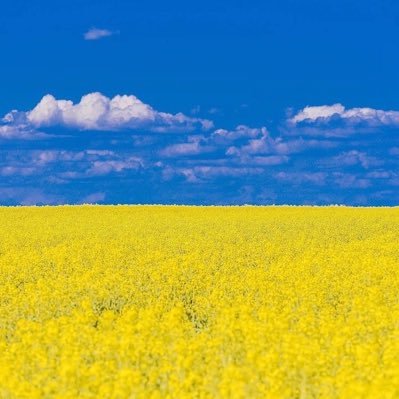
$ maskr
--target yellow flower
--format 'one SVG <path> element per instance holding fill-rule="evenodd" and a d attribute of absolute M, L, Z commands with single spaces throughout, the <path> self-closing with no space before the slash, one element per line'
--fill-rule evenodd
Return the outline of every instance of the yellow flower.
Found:
<path fill-rule="evenodd" d="M 399 253 L 397 247 L 399 232 L 399 208 L 224 207 L 94 206 L 42 207 L 0 208 L 0 398 L 155 398 L 377 398 L 396 398 L 399 391 L 399 300 Z"/>

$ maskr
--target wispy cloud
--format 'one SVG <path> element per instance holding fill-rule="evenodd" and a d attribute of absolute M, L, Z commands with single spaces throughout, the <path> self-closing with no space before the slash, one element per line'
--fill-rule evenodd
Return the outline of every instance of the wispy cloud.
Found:
<path fill-rule="evenodd" d="M 323 159 L 317 164 L 320 166 L 338 168 L 342 169 L 345 167 L 360 166 L 365 169 L 369 169 L 371 167 L 379 166 L 383 164 L 383 160 L 380 160 L 375 157 L 367 155 L 367 153 L 356 150 L 351 150 L 349 151 L 343 152 L 331 158 Z"/>
<path fill-rule="evenodd" d="M 0 139 L 13 140 L 29 140 L 42 139 L 50 136 L 38 131 L 31 126 L 24 124 L 19 124 L 1 125 L 1 119 L 0 122 Z"/>
<path fill-rule="evenodd" d="M 84 35 L 84 39 L 87 40 L 97 40 L 114 35 L 116 33 L 107 29 L 92 28 L 85 32 Z"/>

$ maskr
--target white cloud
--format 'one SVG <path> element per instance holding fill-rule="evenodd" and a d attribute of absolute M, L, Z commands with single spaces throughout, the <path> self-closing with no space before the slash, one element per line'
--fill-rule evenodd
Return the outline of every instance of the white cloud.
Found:
<path fill-rule="evenodd" d="M 110 36 L 114 34 L 115 33 L 107 29 L 104 29 L 92 28 L 90 29 L 84 33 L 84 39 L 87 40 L 98 40 L 102 38 Z"/>
<path fill-rule="evenodd" d="M 344 188 L 348 188 L 352 189 L 356 188 L 363 189 L 367 188 L 371 186 L 371 181 L 368 179 L 363 178 L 352 174 L 348 174 L 340 172 L 337 172 L 333 174 L 335 181 L 335 182 L 339 187 Z"/>
<path fill-rule="evenodd" d="M 127 170 L 137 170 L 143 167 L 143 161 L 138 157 L 129 157 L 125 159 L 114 160 L 116 159 L 106 160 L 99 160 L 92 162 L 91 167 L 87 170 L 86 174 L 90 176 L 95 176 L 106 175 L 110 173 L 117 172 L 121 172 Z"/>
<path fill-rule="evenodd" d="M 106 150 L 97 150 L 90 149 L 81 151 L 55 150 L 33 150 L 26 152 L 15 151 L 7 155 L 6 162 L 0 166 L 0 176 L 41 176 L 56 184 L 62 184 L 71 179 L 75 179 L 107 175 L 113 173 L 119 173 L 130 170 L 133 171 L 141 169 L 145 167 L 145 163 L 142 158 L 131 153 L 117 152 Z"/>
<path fill-rule="evenodd" d="M 232 141 L 240 139 L 245 139 L 254 138 L 262 136 L 267 136 L 268 132 L 265 127 L 257 128 L 251 128 L 245 125 L 238 125 L 234 130 L 218 129 L 214 131 L 212 135 L 214 139 L 222 138 L 227 140 Z"/>
<path fill-rule="evenodd" d="M 367 178 L 380 179 L 386 179 L 394 176 L 394 174 L 392 171 L 386 170 L 376 170 L 368 173 L 366 175 Z"/>
<path fill-rule="evenodd" d="M 226 155 L 233 156 L 243 156 L 251 154 L 268 154 L 274 152 L 274 147 L 275 141 L 270 135 L 267 129 L 263 127 L 258 129 L 248 129 L 250 128 L 241 129 L 239 127 L 234 131 L 229 132 L 225 131 L 221 131 L 224 133 L 218 135 L 231 139 L 238 139 L 242 137 L 248 138 L 249 140 L 245 142 L 246 143 L 239 146 L 236 145 L 228 147 L 226 151 Z"/>
<path fill-rule="evenodd" d="M 240 162 L 244 164 L 250 165 L 269 166 L 279 165 L 285 163 L 289 161 L 289 157 L 288 157 L 284 155 L 271 155 L 267 156 L 257 156 L 245 158 L 241 158 Z"/>
<path fill-rule="evenodd" d="M 0 175 L 3 176 L 13 176 L 17 175 L 22 176 L 27 176 L 32 175 L 38 170 L 34 167 L 13 166 L 9 165 L 11 166 L 5 166 L 0 168 Z"/>
<path fill-rule="evenodd" d="M 286 140 L 281 137 L 273 138 L 265 127 L 253 128 L 243 125 L 239 125 L 234 130 L 220 129 L 216 130 L 207 136 L 203 135 L 189 136 L 186 142 L 174 144 L 170 145 L 159 151 L 160 156 L 166 158 L 179 158 L 179 161 L 185 164 L 202 165 L 210 164 L 214 165 L 218 162 L 232 166 L 248 167 L 257 166 L 267 167 L 279 165 L 286 163 L 290 160 L 289 155 L 313 148 L 319 149 L 324 148 L 328 149 L 336 146 L 336 143 L 324 140 L 305 140 L 301 138 L 293 140 Z M 191 158 L 189 156 L 204 155 L 207 154 L 213 154 L 209 157 L 197 157 Z M 191 177 L 193 172 L 187 172 Z M 166 175 L 170 178 L 170 172 Z"/>
<path fill-rule="evenodd" d="M 84 160 L 89 151 L 80 151 L 78 152 L 62 150 L 46 150 L 44 151 L 32 152 L 32 163 L 39 166 L 43 166 L 50 163 L 55 162 L 73 162 L 80 161 Z"/>
<path fill-rule="evenodd" d="M 253 154 L 284 154 L 284 155 L 301 152 L 309 148 L 330 148 L 335 146 L 334 143 L 327 141 L 298 139 L 294 140 L 285 140 L 281 137 L 273 138 L 265 127 L 257 129 L 252 129 L 246 128 L 245 130 L 237 128 L 235 131 L 223 133 L 223 136 L 233 139 L 238 139 L 244 137 L 250 139 L 241 146 L 229 146 L 226 151 L 226 155 L 243 156 Z"/>
<path fill-rule="evenodd" d="M 245 166 L 245 165 L 268 166 L 279 165 L 289 161 L 287 154 L 300 151 L 308 147 L 308 142 L 301 139 L 286 142 L 281 138 L 272 138 L 265 127 L 257 128 L 252 128 L 242 125 L 238 125 L 234 130 L 218 129 L 207 136 L 189 136 L 186 142 L 169 145 L 165 148 L 159 151 L 159 155 L 166 158 L 181 157 L 185 157 L 185 162 L 189 162 L 186 157 L 212 153 L 221 155 L 222 152 L 224 158 L 223 163 L 228 162 Z M 199 164 L 204 162 L 215 162 L 215 158 L 213 155 L 211 160 L 192 159 L 192 162 Z M 313 140 L 312 146 L 316 146 L 320 143 Z"/>
<path fill-rule="evenodd" d="M 21 125 L 0 125 L 0 139 L 12 140 L 17 139 L 28 140 L 39 139 L 43 139 L 50 136 L 46 134 L 41 132 L 40 132 L 25 124 Z"/>
<path fill-rule="evenodd" d="M 161 151 L 161 155 L 168 157 L 170 157 L 182 155 L 195 155 L 201 153 L 202 151 L 201 147 L 199 142 L 195 142 L 181 143 L 168 146 L 163 150 Z"/>
<path fill-rule="evenodd" d="M 73 151 L 52 151 L 45 151 L 39 152 L 33 156 L 33 163 L 43 166 L 47 164 L 56 162 L 58 166 L 63 165 L 74 167 L 75 171 L 65 171 L 59 174 L 61 177 L 74 179 L 89 176 L 100 176 L 109 174 L 114 172 L 118 173 L 127 170 L 137 170 L 145 166 L 141 157 L 123 154 L 119 154 L 108 150 L 88 150 L 75 152 Z M 81 168 L 76 170 L 76 164 L 80 162 Z"/>
<path fill-rule="evenodd" d="M 329 167 L 340 168 L 354 166 L 359 165 L 366 169 L 370 167 L 382 165 L 383 161 L 378 159 L 363 152 L 356 150 L 351 150 L 339 154 L 331 158 L 323 159 L 319 161 L 319 165 Z"/>
<path fill-rule="evenodd" d="M 290 124 L 295 124 L 303 122 L 312 123 L 326 124 L 330 122 L 332 118 L 340 119 L 353 126 L 353 125 L 364 124 L 371 127 L 382 126 L 399 126 L 399 111 L 388 111 L 369 108 L 353 108 L 347 109 L 341 104 L 337 103 L 332 105 L 312 106 L 308 106 L 304 108 L 291 118 L 289 120 Z"/>
<path fill-rule="evenodd" d="M 189 182 L 198 182 L 204 179 L 208 179 L 220 177 L 239 177 L 251 175 L 258 175 L 264 172 L 264 168 L 254 167 L 245 167 L 223 166 L 215 166 L 211 165 L 209 166 L 196 166 L 192 168 L 185 168 L 177 169 L 175 173 L 184 175 Z"/>
<path fill-rule="evenodd" d="M 222 148 L 237 140 L 253 138 L 268 134 L 267 129 L 263 127 L 261 128 L 250 128 L 244 125 L 239 125 L 234 130 L 218 129 L 213 132 L 207 137 L 201 136 L 191 136 L 187 138 L 187 142 L 170 145 L 161 151 L 160 150 L 160 155 L 170 157 L 181 155 L 195 155 L 212 152 L 218 148 Z"/>
<path fill-rule="evenodd" d="M 318 185 L 324 185 L 327 177 L 327 173 L 323 172 L 312 172 L 308 171 L 296 172 L 292 172 L 280 171 L 273 176 L 278 180 L 283 181 L 292 184 L 299 185 L 305 183 L 310 183 Z"/>
<path fill-rule="evenodd" d="M 60 126 L 82 130 L 107 130 L 111 131 L 144 129 L 155 132 L 185 132 L 199 129 L 208 130 L 214 125 L 210 120 L 189 117 L 181 113 L 173 114 L 156 111 L 149 105 L 144 103 L 133 95 L 117 95 L 110 99 L 97 91 L 83 96 L 79 103 L 74 104 L 71 100 L 58 100 L 50 94 L 44 96 L 41 100 L 32 110 L 25 112 L 12 111 L 4 116 L 3 120 L 5 127 L 22 126 L 22 120 L 24 125 L 40 128 Z"/>
<path fill-rule="evenodd" d="M 291 122 L 296 123 L 301 122 L 305 120 L 315 120 L 319 118 L 327 118 L 332 116 L 336 114 L 340 115 L 344 113 L 345 109 L 342 105 L 338 103 L 330 106 L 326 105 L 320 106 L 308 106 L 298 112 L 295 116 L 290 119 Z"/>
<path fill-rule="evenodd" d="M 169 157 L 184 156 L 195 155 L 212 152 L 216 148 L 206 144 L 207 140 L 202 136 L 188 136 L 187 142 L 174 144 L 168 146 L 159 152 L 160 155 L 164 157 Z"/>

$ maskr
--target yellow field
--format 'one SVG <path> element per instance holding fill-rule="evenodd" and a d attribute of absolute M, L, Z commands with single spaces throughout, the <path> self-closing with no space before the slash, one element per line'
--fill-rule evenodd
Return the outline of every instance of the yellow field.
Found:
<path fill-rule="evenodd" d="M 83 206 L 79 207 L 0 208 L 0 398 L 348 398 L 399 398 L 399 208 L 362 209 L 337 207 L 328 208 L 292 207 L 116 207 Z"/>

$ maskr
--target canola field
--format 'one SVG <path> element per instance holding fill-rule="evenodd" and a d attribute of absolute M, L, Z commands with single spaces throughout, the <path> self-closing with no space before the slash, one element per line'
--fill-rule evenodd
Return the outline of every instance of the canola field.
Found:
<path fill-rule="evenodd" d="M 63 206 L 43 207 L 0 208 L 0 398 L 299 398 L 399 398 L 399 208 L 282 207 Z"/>

